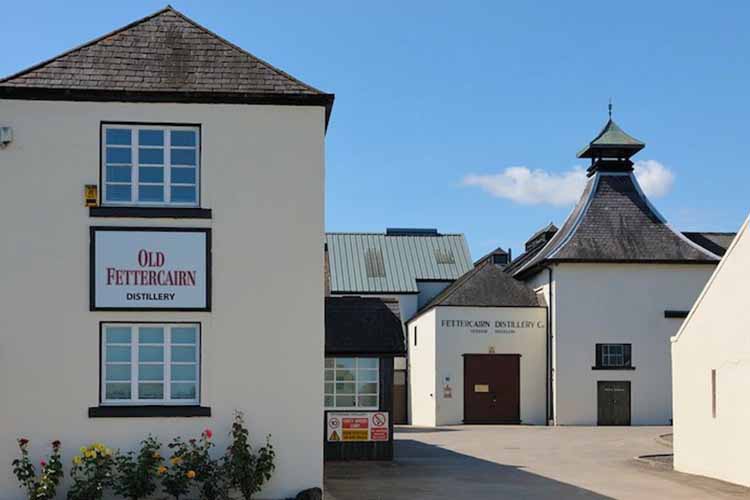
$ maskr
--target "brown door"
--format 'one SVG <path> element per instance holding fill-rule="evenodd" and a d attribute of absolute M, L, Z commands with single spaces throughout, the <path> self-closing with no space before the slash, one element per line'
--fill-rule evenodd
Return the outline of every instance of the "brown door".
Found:
<path fill-rule="evenodd" d="M 485 355 L 464 355 L 464 423 L 520 423 L 520 355 L 512 354 L 489 354 Z"/>
<path fill-rule="evenodd" d="M 406 370 L 395 370 L 394 373 L 393 396 L 393 424 L 407 424 L 407 404 L 406 400 L 407 396 L 406 385 Z"/>
<path fill-rule="evenodd" d="M 598 381 L 598 425 L 603 426 L 629 426 L 631 421 L 631 387 L 629 381 Z"/>

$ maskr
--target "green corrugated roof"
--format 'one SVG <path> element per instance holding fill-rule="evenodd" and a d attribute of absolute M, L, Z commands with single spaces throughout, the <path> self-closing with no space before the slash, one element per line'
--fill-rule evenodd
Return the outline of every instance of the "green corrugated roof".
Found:
<path fill-rule="evenodd" d="M 593 150 L 610 149 L 626 149 L 636 152 L 645 147 L 645 144 L 626 133 L 610 118 L 596 138 L 592 141 L 578 153 L 578 157 L 591 157 Z"/>
<path fill-rule="evenodd" d="M 473 267 L 467 243 L 463 235 L 459 234 L 433 235 L 389 235 L 381 233 L 326 233 L 326 240 L 328 251 L 332 293 L 414 293 L 418 291 L 416 280 L 455 280 Z"/>

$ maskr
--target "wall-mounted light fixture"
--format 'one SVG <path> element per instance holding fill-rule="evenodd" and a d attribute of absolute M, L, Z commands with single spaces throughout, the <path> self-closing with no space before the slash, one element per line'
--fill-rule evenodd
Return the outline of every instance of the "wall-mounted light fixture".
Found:
<path fill-rule="evenodd" d="M 0 149 L 4 149 L 12 141 L 13 137 L 12 128 L 10 127 L 0 127 Z"/>
<path fill-rule="evenodd" d="M 89 184 L 85 186 L 84 195 L 85 207 L 98 207 L 98 186 L 93 184 Z"/>

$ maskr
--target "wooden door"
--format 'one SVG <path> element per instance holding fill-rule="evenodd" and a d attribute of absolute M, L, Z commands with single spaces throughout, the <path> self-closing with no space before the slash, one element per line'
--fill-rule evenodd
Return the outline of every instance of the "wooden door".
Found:
<path fill-rule="evenodd" d="M 393 407 L 392 418 L 394 424 L 407 424 L 407 401 L 406 370 L 395 370 L 394 373 L 393 396 Z"/>
<path fill-rule="evenodd" d="M 514 354 L 489 354 L 485 355 L 464 355 L 464 423 L 520 423 L 520 355 Z"/>
<path fill-rule="evenodd" d="M 598 425 L 603 426 L 629 426 L 631 423 L 631 386 L 629 381 L 598 381 Z"/>

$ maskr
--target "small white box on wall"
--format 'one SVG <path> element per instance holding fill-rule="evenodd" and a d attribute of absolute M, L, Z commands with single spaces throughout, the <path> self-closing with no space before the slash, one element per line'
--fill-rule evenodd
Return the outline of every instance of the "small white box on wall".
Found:
<path fill-rule="evenodd" d="M 0 127 L 0 148 L 5 148 L 12 141 L 13 137 L 12 127 Z"/>

